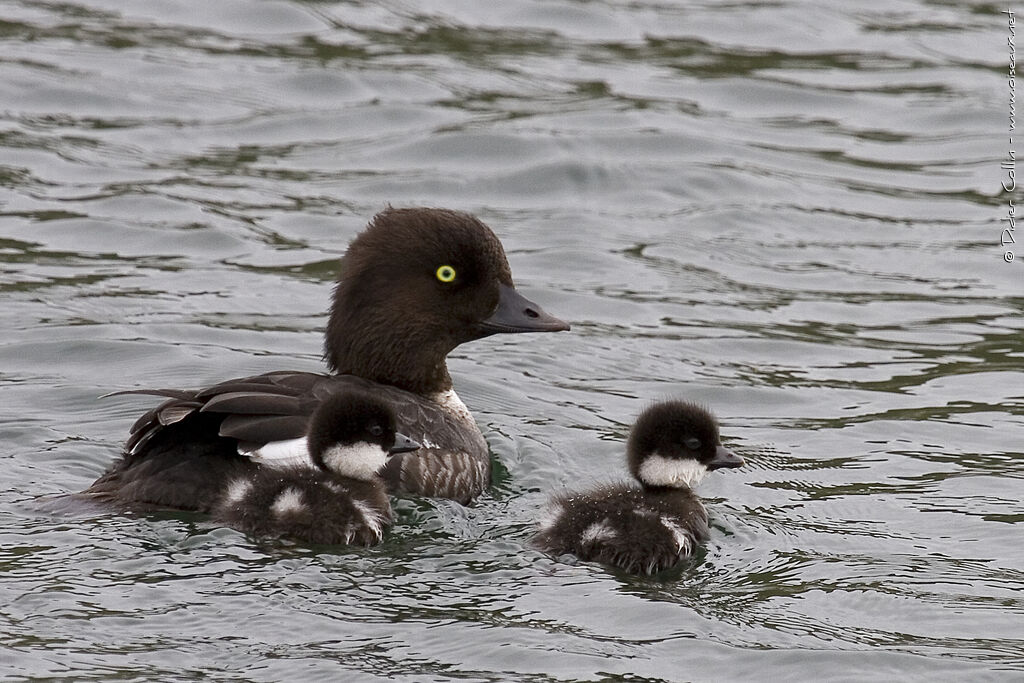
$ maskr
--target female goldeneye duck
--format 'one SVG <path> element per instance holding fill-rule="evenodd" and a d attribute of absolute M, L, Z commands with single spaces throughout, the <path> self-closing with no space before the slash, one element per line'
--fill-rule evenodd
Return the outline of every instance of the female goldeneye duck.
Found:
<path fill-rule="evenodd" d="M 552 499 L 548 518 L 543 521 L 533 541 L 539 548 L 553 554 L 571 553 L 582 559 L 613 565 L 631 573 L 652 574 L 673 566 L 691 553 L 696 545 L 708 539 L 707 514 L 700 500 L 690 489 L 710 471 L 721 468 L 742 466 L 745 461 L 720 444 L 717 421 L 707 409 L 689 402 L 669 401 L 653 405 L 640 415 L 631 431 L 627 446 L 627 460 L 630 471 L 640 486 L 625 484 L 604 486 L 585 493 L 562 494 Z"/>
<path fill-rule="evenodd" d="M 354 393 L 333 394 L 321 403 L 311 420 L 307 442 L 310 457 L 317 469 L 295 466 L 283 469 L 263 468 L 254 474 L 241 476 L 229 481 L 212 512 L 216 521 L 258 537 L 285 537 L 312 544 L 355 544 L 367 546 L 378 543 L 392 520 L 392 512 L 384 483 L 378 475 L 390 456 L 416 451 L 420 445 L 396 431 L 394 412 L 385 401 Z"/>
<path fill-rule="evenodd" d="M 231 380 L 200 390 L 139 390 L 123 392 L 165 396 L 168 400 L 141 416 L 131 429 L 123 458 L 83 493 L 95 498 L 125 504 L 208 511 L 226 481 L 264 466 L 274 468 L 300 464 L 312 469 L 305 440 L 309 418 L 321 402 L 334 393 L 353 389 L 371 393 L 392 405 L 400 430 L 424 445 L 417 457 L 395 456 L 382 472 L 390 490 L 469 502 L 490 484 L 491 464 L 487 446 L 470 413 L 454 391 L 444 359 L 459 344 L 493 334 L 569 330 L 568 326 L 516 292 L 501 243 L 489 228 L 473 216 L 445 209 L 388 209 L 376 216 L 351 244 L 343 258 L 325 335 L 325 357 L 332 374 L 284 371 Z"/>

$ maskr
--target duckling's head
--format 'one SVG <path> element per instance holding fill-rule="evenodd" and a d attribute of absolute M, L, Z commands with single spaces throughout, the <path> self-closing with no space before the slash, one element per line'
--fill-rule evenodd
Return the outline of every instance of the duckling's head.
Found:
<path fill-rule="evenodd" d="M 654 404 L 641 413 L 631 431 L 627 446 L 627 458 L 630 471 L 645 487 L 693 487 L 710 471 L 721 468 L 743 466 L 743 459 L 721 445 L 717 421 L 707 408 L 687 401 L 673 400 Z"/>
<path fill-rule="evenodd" d="M 417 450 L 421 445 L 396 431 L 395 413 L 388 404 L 372 396 L 354 392 L 333 394 L 323 401 L 312 417 L 307 436 L 307 443 L 311 459 L 316 466 L 341 476 L 366 481 L 372 480 L 383 467 L 390 455 Z"/>

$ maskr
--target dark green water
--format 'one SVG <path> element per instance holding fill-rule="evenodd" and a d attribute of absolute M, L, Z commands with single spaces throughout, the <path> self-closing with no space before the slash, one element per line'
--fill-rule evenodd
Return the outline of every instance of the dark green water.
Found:
<path fill-rule="evenodd" d="M 1006 215 L 1010 116 L 1008 21 L 997 4 L 910 1 L 841 3 L 476 2 L 13 2 L 0 5 L 0 675 L 9 679 L 534 681 L 549 680 L 1020 680 L 1024 673 L 1024 254 L 1008 264 L 1000 241 Z M 35 498 L 83 489 L 112 463 L 145 398 L 96 399 L 108 391 L 139 386 L 193 386 L 272 369 L 316 369 L 335 260 L 369 217 L 387 204 L 442 206 L 475 212 L 501 235 L 521 290 L 574 325 L 571 334 L 489 339 L 461 347 L 450 362 L 457 388 L 478 419 L 499 466 L 495 486 L 474 508 L 417 499 L 399 503 L 400 524 L 379 548 L 330 552 L 261 544 L 191 516 L 57 516 L 40 511 Z M 622 442 L 632 418 L 649 401 L 666 396 L 696 398 L 717 410 L 726 439 L 750 464 L 704 481 L 714 538 L 692 562 L 668 578 L 633 579 L 590 564 L 558 564 L 525 544 L 550 492 L 623 477 Z"/>

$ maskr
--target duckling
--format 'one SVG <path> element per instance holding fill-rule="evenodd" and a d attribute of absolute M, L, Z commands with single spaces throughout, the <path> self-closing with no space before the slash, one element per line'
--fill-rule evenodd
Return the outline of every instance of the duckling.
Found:
<path fill-rule="evenodd" d="M 671 567 L 692 553 L 696 545 L 708 539 L 708 517 L 703 505 L 692 489 L 710 470 L 743 466 L 744 460 L 721 445 L 717 421 L 706 408 L 690 402 L 674 400 L 654 404 L 641 413 L 631 431 L 627 446 L 627 465 L 640 487 L 624 483 L 603 486 L 587 492 L 557 495 L 551 500 L 548 518 L 543 520 L 533 542 L 538 548 L 553 554 L 571 553 L 582 559 L 612 565 L 634 574 L 652 574 Z"/>
<path fill-rule="evenodd" d="M 368 546 L 380 542 L 385 528 L 393 521 L 392 512 L 384 481 L 378 476 L 390 456 L 417 450 L 421 445 L 397 432 L 395 415 L 389 404 L 379 398 L 356 392 L 342 392 L 326 397 L 313 414 L 306 438 L 310 457 L 315 469 L 300 465 L 284 468 L 261 467 L 255 472 L 246 472 L 227 483 L 212 512 L 215 521 L 259 537 L 285 537 L 312 544 L 354 544 Z"/>

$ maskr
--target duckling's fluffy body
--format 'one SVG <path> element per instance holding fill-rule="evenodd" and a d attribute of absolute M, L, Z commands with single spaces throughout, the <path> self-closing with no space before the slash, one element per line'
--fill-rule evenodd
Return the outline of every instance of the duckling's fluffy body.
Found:
<path fill-rule="evenodd" d="M 243 477 L 229 483 L 212 511 L 213 520 L 257 537 L 284 537 L 311 544 L 369 546 L 381 542 L 385 529 L 392 524 L 392 513 L 389 500 L 382 481 L 360 481 L 304 468 L 290 468 L 278 471 L 265 470 L 254 476 Z"/>
<path fill-rule="evenodd" d="M 670 568 L 692 552 L 695 547 L 708 539 L 708 516 L 699 498 L 690 489 L 671 489 L 648 491 L 629 485 L 610 485 L 579 494 L 565 494 L 557 496 L 550 502 L 548 517 L 541 522 L 540 530 L 534 540 L 538 546 L 554 554 L 571 553 L 581 559 L 616 566 L 630 573 L 651 574 Z"/>

